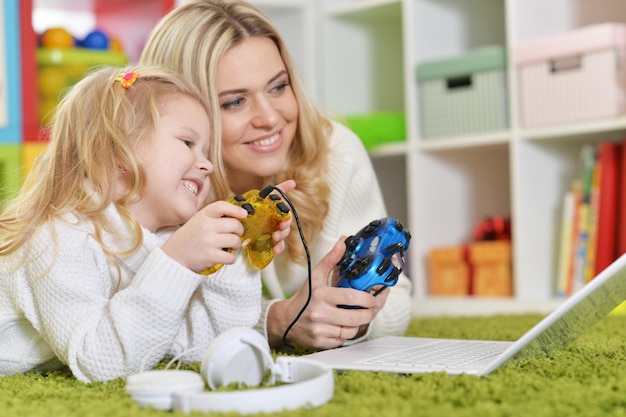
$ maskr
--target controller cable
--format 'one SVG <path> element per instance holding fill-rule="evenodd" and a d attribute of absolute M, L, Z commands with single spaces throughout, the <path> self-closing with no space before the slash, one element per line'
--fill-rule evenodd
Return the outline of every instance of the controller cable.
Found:
<path fill-rule="evenodd" d="M 283 334 L 282 341 L 283 345 L 291 349 L 295 348 L 291 344 L 287 342 L 287 336 L 289 332 L 300 318 L 310 303 L 312 295 L 312 270 L 310 254 L 296 209 L 289 198 L 287 196 L 281 189 L 273 185 L 269 185 L 259 192 L 260 198 L 264 198 L 273 190 L 277 191 L 287 203 L 292 211 L 305 252 L 307 261 L 308 285 L 308 295 L 305 303 L 292 322 L 288 326 Z"/>
<path fill-rule="evenodd" d="M 312 296 L 312 270 L 310 254 L 297 212 L 292 202 L 281 189 L 273 185 L 269 185 L 259 192 L 259 196 L 262 198 L 266 198 L 273 190 L 277 191 L 288 204 L 293 214 L 304 249 L 306 255 L 308 280 L 307 278 L 308 290 L 307 300 L 296 316 L 288 326 L 283 334 L 282 340 L 282 344 L 290 349 L 294 349 L 294 346 L 287 342 L 287 335 L 300 318 L 310 303 Z M 400 248 L 401 267 L 398 269 L 400 274 L 404 268 L 404 253 L 403 248 Z M 389 287 L 385 285 L 374 292 L 373 296 L 376 296 Z"/>

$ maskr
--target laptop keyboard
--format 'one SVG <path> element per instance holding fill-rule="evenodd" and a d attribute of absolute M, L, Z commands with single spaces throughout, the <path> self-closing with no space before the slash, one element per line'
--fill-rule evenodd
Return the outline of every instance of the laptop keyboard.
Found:
<path fill-rule="evenodd" d="M 442 367 L 455 368 L 486 359 L 501 354 L 509 345 L 490 342 L 470 341 L 459 341 L 457 342 L 436 343 L 429 345 L 421 346 L 391 353 L 361 362 L 366 365 L 387 366 L 412 367 Z"/>

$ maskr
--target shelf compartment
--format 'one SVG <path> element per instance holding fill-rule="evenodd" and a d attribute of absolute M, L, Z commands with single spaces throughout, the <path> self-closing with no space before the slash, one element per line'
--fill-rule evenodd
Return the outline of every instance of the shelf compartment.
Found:
<path fill-rule="evenodd" d="M 370 7 L 363 8 L 355 7 L 358 2 L 347 3 L 353 7 L 345 6 L 344 12 L 329 14 L 325 24 L 325 65 L 323 77 L 326 81 L 324 87 L 324 98 L 331 115 L 345 116 L 373 112 L 404 112 L 405 89 L 404 85 L 402 16 L 400 2 L 380 2 L 381 6 L 371 9 L 373 2 L 362 2 Z M 384 18 L 378 18 L 379 10 L 385 10 Z"/>
<path fill-rule="evenodd" d="M 430 250 L 437 247 L 446 247 L 469 243 L 472 239 L 472 230 L 479 221 L 491 216 L 499 215 L 505 217 L 511 217 L 511 187 L 509 155 L 511 149 L 505 145 L 463 149 L 450 149 L 443 152 L 417 152 L 411 155 L 412 174 L 411 178 L 414 202 L 411 211 L 411 231 L 419 237 L 412 242 L 411 253 L 411 273 L 416 286 L 416 297 L 427 297 L 427 270 L 425 261 Z"/>

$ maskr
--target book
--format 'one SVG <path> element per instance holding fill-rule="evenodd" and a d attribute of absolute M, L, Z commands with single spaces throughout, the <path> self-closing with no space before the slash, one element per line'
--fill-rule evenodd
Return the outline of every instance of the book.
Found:
<path fill-rule="evenodd" d="M 580 223 L 581 209 L 583 201 L 583 189 L 582 178 L 576 178 L 573 180 L 571 189 L 573 196 L 573 213 L 572 226 L 570 238 L 570 252 L 568 261 L 569 263 L 569 267 L 567 272 L 565 294 L 566 296 L 570 296 L 573 292 L 573 283 L 578 259 L 577 255 L 578 251 L 578 243 L 580 235 L 579 229 Z"/>
<path fill-rule="evenodd" d="M 620 256 L 621 254 L 626 253 L 626 138 L 622 142 L 620 157 L 621 171 L 619 177 L 618 207 L 617 222 L 617 251 L 616 256 Z"/>
<path fill-rule="evenodd" d="M 587 244 L 584 277 L 584 283 L 589 282 L 595 275 L 595 268 L 597 253 L 598 231 L 598 224 L 601 192 L 600 185 L 601 179 L 604 174 L 604 168 L 601 163 L 599 157 L 599 148 L 596 148 L 594 163 L 592 170 L 591 185 L 589 191 L 589 208 L 587 226 Z"/>
<path fill-rule="evenodd" d="M 617 259 L 617 242 L 618 208 L 620 180 L 622 145 L 619 143 L 607 141 L 601 142 L 598 146 L 598 161 L 601 172 L 599 180 L 599 201 L 597 217 L 597 235 L 595 239 L 595 262 L 593 266 L 594 276 L 598 274 L 614 261 Z"/>
<path fill-rule="evenodd" d="M 577 207 L 577 235 L 574 244 L 575 255 L 573 265 L 571 284 L 569 288 L 569 295 L 573 294 L 583 287 L 586 281 L 585 277 L 589 245 L 590 215 L 591 197 L 594 171 L 596 163 L 596 149 L 594 145 L 586 144 L 581 148 L 582 185 L 580 201 Z"/>
<path fill-rule="evenodd" d="M 556 296 L 563 298 L 568 296 L 568 284 L 571 275 L 573 254 L 572 250 L 574 238 L 574 228 L 577 194 L 576 188 L 577 188 L 576 182 L 574 182 L 571 189 L 567 191 L 563 199 L 561 225 L 560 245 L 558 267 L 558 277 L 556 287 Z"/>

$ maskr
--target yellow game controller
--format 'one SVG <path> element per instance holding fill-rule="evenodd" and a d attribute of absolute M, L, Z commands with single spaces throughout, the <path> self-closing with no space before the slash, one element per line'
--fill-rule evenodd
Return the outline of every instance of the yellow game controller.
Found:
<path fill-rule="evenodd" d="M 251 190 L 241 195 L 237 194 L 228 198 L 227 201 L 246 209 L 249 215 L 241 221 L 245 229 L 241 237 L 242 247 L 246 252 L 249 265 L 256 269 L 263 269 L 273 260 L 274 254 L 273 249 L 275 243 L 271 236 L 278 228 L 279 223 L 289 219 L 291 215 L 288 207 L 277 194 L 270 194 L 275 187 L 270 185 L 262 190 Z M 217 264 L 201 272 L 201 274 L 208 275 L 214 273 L 224 265 Z"/>

